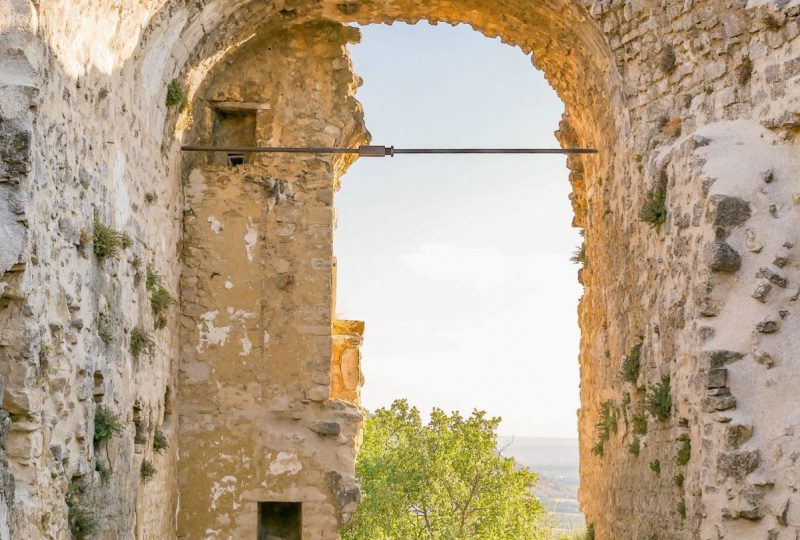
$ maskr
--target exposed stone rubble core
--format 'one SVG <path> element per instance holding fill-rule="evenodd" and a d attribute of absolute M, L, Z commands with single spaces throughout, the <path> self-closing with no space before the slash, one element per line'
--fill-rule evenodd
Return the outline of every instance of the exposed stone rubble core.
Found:
<path fill-rule="evenodd" d="M 799 349 L 800 225 L 800 0 L 539 1 L 497 0 L 266 0 L 38 2 L 0 0 L 0 372 L 2 376 L 0 538 L 67 538 L 65 493 L 72 480 L 87 482 L 103 505 L 97 523 L 104 537 L 147 538 L 252 536 L 256 500 L 286 493 L 293 481 L 303 494 L 318 491 L 307 532 L 328 539 L 355 505 L 352 471 L 359 419 L 350 404 L 326 398 L 355 396 L 360 375 L 332 329 L 332 198 L 347 161 L 283 159 L 239 166 L 181 160 L 178 144 L 210 137 L 214 117 L 209 101 L 260 102 L 253 124 L 257 141 L 352 144 L 363 138 L 353 76 L 341 46 L 356 36 L 332 23 L 432 20 L 467 24 L 530 52 L 566 105 L 559 137 L 565 146 L 597 146 L 599 156 L 569 158 L 576 226 L 586 229 L 586 266 L 579 275 L 587 290 L 581 303 L 581 503 L 599 538 L 796 538 L 800 524 L 796 459 L 800 441 L 797 397 Z M 224 463 L 205 446 L 225 434 L 273 461 L 236 465 L 267 485 L 239 490 L 243 477 L 214 479 Z M 184 298 L 169 308 L 161 330 L 145 284 L 147 264 L 163 276 L 163 286 L 177 297 L 180 277 Z M 102 261 L 92 254 L 91 235 L 96 221 L 128 234 L 132 245 Z M 668 375 L 672 405 L 663 421 L 648 415 L 646 436 L 632 433 L 644 404 Z M 119 414 L 123 432 L 95 452 L 92 420 L 100 403 Z M 637 219 L 647 193 L 665 182 L 667 221 L 653 228 Z M 618 411 L 619 425 L 595 456 L 603 404 Z M 640 369 L 633 384 L 620 378 L 620 362 L 641 342 Z M 152 352 L 135 358 L 129 351 L 135 327 L 154 337 Z M 167 88 L 175 78 L 194 107 L 166 106 Z M 245 71 L 250 53 L 270 67 L 247 71 L 264 93 L 253 97 Z M 264 332 L 287 337 L 285 357 L 263 342 Z M 168 452 L 154 453 L 156 427 L 168 437 Z M 138 479 L 145 458 L 158 470 L 147 484 Z M 257 48 L 265 43 L 281 47 L 282 60 Z M 96 468 L 107 461 L 114 469 L 106 483 Z M 286 391 L 286 410 L 277 410 L 275 397 Z M 249 431 L 243 421 L 256 418 L 265 424 Z M 256 242 L 244 240 L 252 217 Z M 210 200 L 199 187 L 226 195 Z M 278 219 L 296 209 L 295 221 Z M 209 96 L 215 87 L 231 94 Z M 236 319 L 238 309 L 255 315 Z"/>

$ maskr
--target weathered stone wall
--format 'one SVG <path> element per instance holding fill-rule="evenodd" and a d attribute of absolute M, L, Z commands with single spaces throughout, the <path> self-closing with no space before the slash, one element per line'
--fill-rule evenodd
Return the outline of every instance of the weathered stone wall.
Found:
<path fill-rule="evenodd" d="M 339 362 L 332 363 L 333 305 L 333 203 L 342 157 L 248 155 L 249 164 L 234 167 L 205 164 L 227 156 L 196 155 L 189 158 L 184 245 L 182 348 L 178 398 L 181 446 L 178 491 L 182 494 L 177 533 L 179 538 L 256 538 L 259 502 L 302 502 L 303 538 L 335 538 L 342 523 L 352 513 L 359 497 L 354 468 L 356 444 L 362 417 L 356 393 L 346 396 L 332 394 L 334 366 L 341 380 Z M 355 83 L 343 47 L 358 36 L 358 31 L 327 21 L 272 30 L 225 57 L 217 70 L 211 72 L 191 110 L 198 120 L 194 135 L 199 142 L 214 141 L 214 131 L 224 130 L 214 109 L 247 106 L 256 109 L 255 144 L 262 146 L 351 146 L 366 141 L 361 110 L 355 100 L 345 98 Z M 235 142 L 235 134 L 228 130 L 229 142 Z"/>
<path fill-rule="evenodd" d="M 88 478 L 107 502 L 101 524 L 108 536 L 170 537 L 175 534 L 176 473 L 174 427 L 165 395 L 173 396 L 178 354 L 174 317 L 156 331 L 145 285 L 136 280 L 135 260 L 153 265 L 176 295 L 182 210 L 179 141 L 197 139 L 198 131 L 184 132 L 191 115 L 164 104 L 168 82 L 178 77 L 196 105 L 212 75 L 235 67 L 219 64 L 249 40 L 322 18 L 363 23 L 428 20 L 469 23 L 481 32 L 529 50 L 567 106 L 559 137 L 565 145 L 597 146 L 599 156 L 569 158 L 576 225 L 586 230 L 587 264 L 580 276 L 587 290 L 581 303 L 581 501 L 598 538 L 794 538 L 800 525 L 800 503 L 796 495 L 798 318 L 798 142 L 800 126 L 800 2 L 751 0 L 521 1 L 517 0 L 207 1 L 78 2 L 63 0 L 42 3 L 2 0 L 0 6 L 0 293 L 0 371 L 6 384 L 3 405 L 12 419 L 4 451 L 17 489 L 12 498 L 10 475 L 3 485 L 11 529 L 19 538 L 59 537 L 66 534 L 64 492 L 72 477 Z M 92 450 L 91 431 L 96 399 L 120 414 L 126 429 L 108 445 L 115 471 L 107 485 L 90 472 L 104 456 Z M 637 457 L 627 447 L 634 442 L 633 424 L 648 389 L 668 374 L 673 405 L 666 420 L 650 419 Z M 351 104 L 335 111 L 332 104 L 348 99 L 354 89 L 346 69 L 344 84 L 323 86 L 312 97 L 325 113 L 321 124 L 303 125 L 303 132 L 324 133 L 324 125 L 341 128 L 353 117 Z M 97 261 L 80 232 L 93 229 L 95 212 L 100 220 L 130 234 L 134 244 L 114 260 Z M 654 229 L 637 219 L 648 190 L 666 184 L 667 221 Z M 157 348 L 146 361 L 134 362 L 129 352 L 130 330 L 138 325 L 154 335 Z M 269 178 L 287 180 L 299 194 L 299 163 L 288 160 L 257 164 Z M 590 451 L 598 442 L 602 403 L 620 416 L 599 457 Z M 620 360 L 641 342 L 641 371 L 633 384 L 620 379 Z M 271 121 L 269 144 L 290 138 L 299 120 L 289 115 Z M 149 439 L 158 425 L 171 437 L 170 453 L 154 457 Z M 332 183 L 347 163 L 314 164 L 313 175 Z M 138 482 L 139 463 L 147 456 L 160 471 L 148 484 Z M 687 465 L 675 464 L 682 435 L 692 442 Z M 204 182 L 216 183 L 226 172 L 198 164 Z M 109 346 L 97 334 L 104 317 L 115 322 Z M 238 173 L 230 174 L 230 189 L 253 188 Z M 300 55 L 309 63 L 316 53 L 309 47 Z M 198 130 L 206 112 L 192 112 Z M 268 313 L 281 326 L 291 320 Z M 265 227 L 275 213 L 261 216 Z"/>

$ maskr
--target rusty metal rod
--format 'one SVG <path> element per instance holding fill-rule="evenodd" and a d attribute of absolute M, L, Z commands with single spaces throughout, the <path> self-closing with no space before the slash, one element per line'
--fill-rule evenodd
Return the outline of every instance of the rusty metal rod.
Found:
<path fill-rule="evenodd" d="M 362 157 L 385 157 L 400 154 L 597 154 L 597 149 L 579 148 L 498 148 L 494 149 L 482 148 L 460 148 L 442 149 L 426 148 L 397 149 L 392 146 L 362 146 L 355 148 L 305 147 L 216 147 L 187 145 L 180 148 L 184 152 L 217 152 L 240 153 L 282 153 L 305 154 L 357 154 Z"/>

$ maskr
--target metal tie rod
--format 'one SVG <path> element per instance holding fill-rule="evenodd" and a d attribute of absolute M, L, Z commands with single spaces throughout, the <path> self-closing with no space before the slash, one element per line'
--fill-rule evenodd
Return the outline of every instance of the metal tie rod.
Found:
<path fill-rule="evenodd" d="M 417 148 L 402 149 L 391 146 L 362 146 L 355 148 L 305 147 L 216 147 L 187 145 L 180 148 L 184 152 L 216 152 L 239 153 L 278 153 L 301 154 L 356 154 L 362 157 L 391 157 L 401 154 L 597 154 L 597 149 L 581 148 L 498 148 L 453 148 L 449 149 Z"/>

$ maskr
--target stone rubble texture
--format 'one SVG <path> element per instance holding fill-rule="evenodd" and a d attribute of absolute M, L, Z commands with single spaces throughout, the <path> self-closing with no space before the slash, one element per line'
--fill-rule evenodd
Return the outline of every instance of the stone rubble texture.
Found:
<path fill-rule="evenodd" d="M 586 230 L 586 264 L 578 275 L 586 290 L 578 310 L 581 329 L 581 505 L 598 538 L 796 539 L 800 533 L 798 393 L 800 264 L 800 0 L 728 0 L 360 0 L 52 1 L 0 0 L 0 371 L 3 393 L 0 415 L 0 538 L 69 538 L 65 494 L 72 479 L 86 481 L 97 501 L 98 538 L 235 538 L 255 535 L 256 502 L 278 498 L 304 501 L 304 538 L 334 538 L 360 497 L 352 474 L 362 415 L 358 405 L 360 325 L 334 322 L 333 197 L 350 160 L 311 157 L 263 158 L 236 168 L 179 153 L 180 143 L 206 141 L 213 135 L 214 101 L 258 103 L 254 137 L 265 144 L 358 144 L 368 139 L 345 46 L 359 35 L 342 24 L 431 21 L 470 24 L 478 31 L 531 52 L 567 108 L 558 135 L 563 145 L 597 147 L 599 155 L 568 157 L 575 225 Z M 656 383 L 669 375 L 671 403 L 667 421 L 649 417 L 646 435 L 634 435 L 631 419 L 641 414 Z M 96 220 L 129 235 L 132 245 L 101 261 L 92 254 L 91 235 Z M 163 276 L 163 285 L 179 300 L 168 308 L 166 327 L 157 330 L 146 284 L 147 265 Z M 667 222 L 653 228 L 637 219 L 647 192 L 666 180 Z M 95 413 L 100 403 L 119 415 L 123 431 L 95 452 L 92 443 Z M 619 427 L 595 456 L 603 402 L 619 410 Z M 619 377 L 622 358 L 638 343 L 642 343 L 638 380 L 630 384 Z M 154 338 L 153 350 L 136 358 L 129 352 L 133 328 L 141 328 Z M 175 79 L 188 94 L 188 106 L 166 106 L 167 87 Z M 157 428 L 167 436 L 169 450 L 157 455 L 152 444 Z M 138 471 L 146 458 L 158 472 L 144 484 Z M 96 470 L 98 462 L 113 465 L 107 482 Z M 636 436 L 642 445 L 637 456 L 627 450 Z M 689 439 L 688 463 L 676 458 Z"/>

